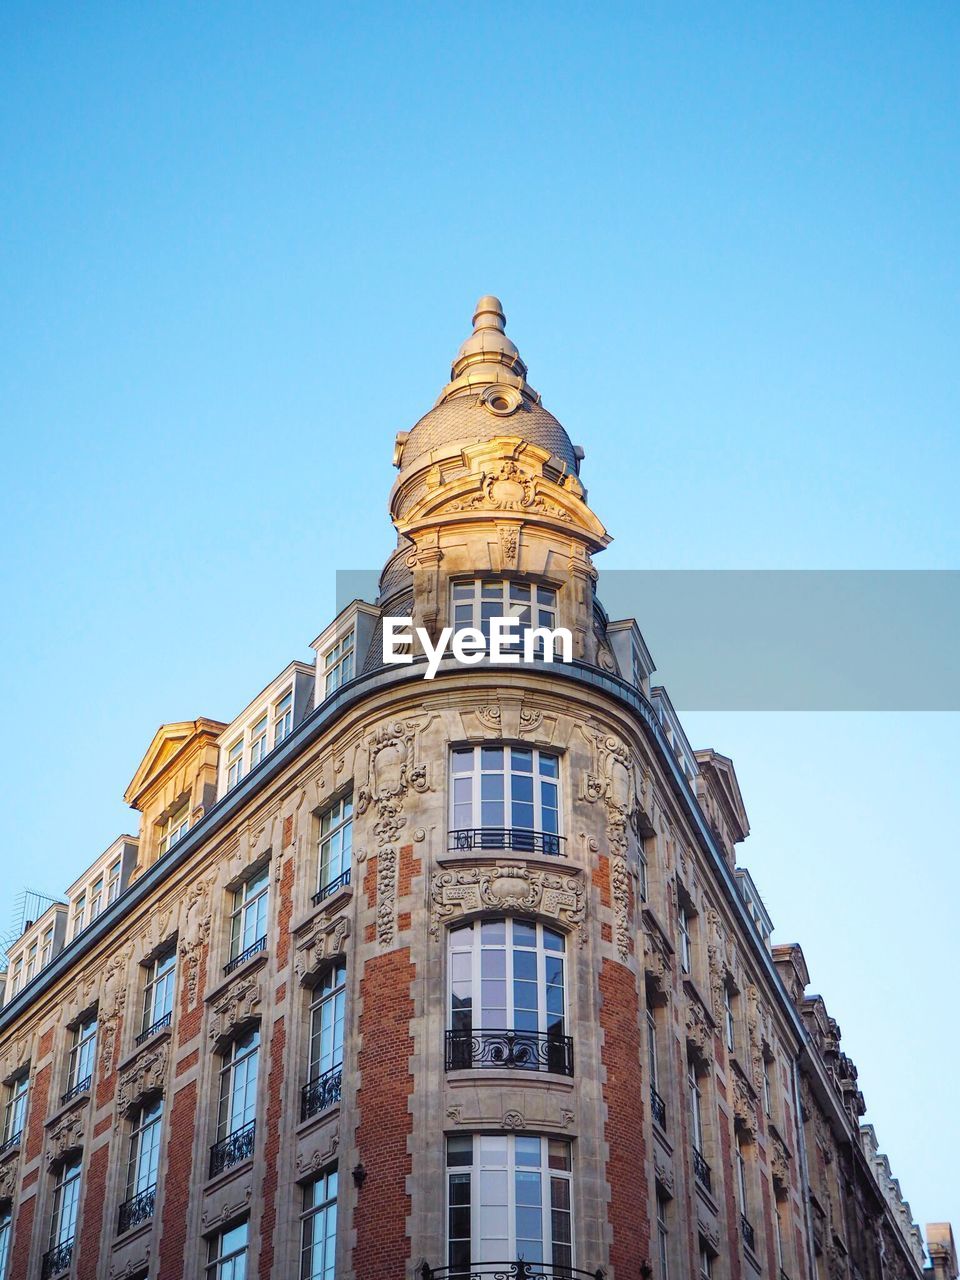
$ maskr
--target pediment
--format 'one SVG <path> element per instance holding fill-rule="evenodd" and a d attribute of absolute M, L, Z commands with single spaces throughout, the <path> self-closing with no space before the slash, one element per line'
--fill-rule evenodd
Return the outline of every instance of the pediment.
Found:
<path fill-rule="evenodd" d="M 217 736 L 227 726 L 220 722 L 202 718 L 194 721 L 168 723 L 160 726 L 153 738 L 134 776 L 124 794 L 125 802 L 137 808 L 138 799 L 163 772 L 172 760 L 195 738 L 207 735 Z"/>
<path fill-rule="evenodd" d="M 743 839 L 749 834 L 750 826 L 743 799 L 732 760 L 711 749 L 695 751 L 696 758 L 702 772 L 711 773 L 724 806 L 741 833 L 739 838 Z"/>

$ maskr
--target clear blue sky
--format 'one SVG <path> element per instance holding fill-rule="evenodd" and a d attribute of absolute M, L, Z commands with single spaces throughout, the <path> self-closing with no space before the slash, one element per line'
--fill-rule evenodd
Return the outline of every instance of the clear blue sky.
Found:
<path fill-rule="evenodd" d="M 432 404 L 480 293 L 499 293 L 535 386 L 585 449 L 591 501 L 616 538 L 607 568 L 957 568 L 960 9 L 951 4 L 381 6 L 9 4 L 0 8 L 0 421 L 3 431 L 2 797 L 5 825 L 0 925 L 22 881 L 60 891 L 133 819 L 120 797 L 159 723 L 203 714 L 229 720 L 332 616 L 335 569 L 379 566 L 392 541 L 384 510 L 393 438 Z M 712 715 L 687 716 L 691 739 L 735 756 L 754 829 L 744 851 L 785 941 L 798 938 L 861 1073 L 871 1119 L 920 1220 L 960 1216 L 956 1147 L 957 716 Z M 911 680 L 910 653 L 890 680 Z"/>

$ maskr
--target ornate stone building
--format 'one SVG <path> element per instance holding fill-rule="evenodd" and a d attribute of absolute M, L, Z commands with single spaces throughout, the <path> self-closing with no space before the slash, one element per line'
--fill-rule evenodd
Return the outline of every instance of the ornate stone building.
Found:
<path fill-rule="evenodd" d="M 855 1067 L 841 1050 L 839 1026 L 813 994 L 799 946 L 771 946 L 771 921 L 735 851 L 750 829 L 731 760 L 690 747 L 634 620 L 609 620 L 594 592 L 593 558 L 609 541 L 579 479 L 582 455 L 531 387 L 497 300 L 484 297 L 436 406 L 396 441 L 390 514 L 398 535 L 374 605 L 355 600 L 315 640 L 315 663 L 292 662 L 230 725 L 199 718 L 159 729 L 125 794 L 140 819 L 137 835 L 123 836 L 10 948 L 0 1032 L 3 1127 L 0 1155 L 0 1274 L 8 1280 L 155 1278 L 366 1280 L 601 1276 L 611 1280 L 919 1280 L 957 1280 L 957 1257 L 948 1225 L 928 1228 L 930 1259 L 863 1112 Z M 573 662 L 467 666 L 448 657 L 430 682 L 421 663 L 383 665 L 382 617 L 408 615 L 431 635 L 512 612 L 525 625 L 569 628 Z"/>

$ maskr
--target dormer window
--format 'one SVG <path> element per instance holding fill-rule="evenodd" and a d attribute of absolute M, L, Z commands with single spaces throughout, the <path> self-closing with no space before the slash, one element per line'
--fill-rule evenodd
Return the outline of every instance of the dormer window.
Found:
<path fill-rule="evenodd" d="M 74 901 L 71 923 L 71 938 L 77 937 L 84 927 L 85 922 L 86 900 L 86 893 L 80 893 Z"/>
<path fill-rule="evenodd" d="M 21 987 L 23 979 L 23 971 L 24 957 L 18 956 L 13 965 L 10 993 L 12 998 L 18 993 Z"/>
<path fill-rule="evenodd" d="M 293 695 L 291 689 L 275 704 L 273 712 L 273 745 L 276 746 L 288 736 L 292 727 L 293 705 Z"/>
<path fill-rule="evenodd" d="M 107 879 L 107 903 L 110 904 L 118 897 L 120 891 L 121 875 L 121 860 L 118 859 L 108 870 Z"/>
<path fill-rule="evenodd" d="M 250 761 L 250 769 L 256 767 L 263 759 L 267 753 L 268 731 L 268 716 L 266 712 L 254 725 L 251 730 Z"/>
<path fill-rule="evenodd" d="M 104 879 L 101 875 L 93 884 L 90 895 L 90 922 L 94 921 L 102 911 L 103 905 L 103 901 Z"/>
<path fill-rule="evenodd" d="M 189 819 L 188 804 L 184 803 L 161 824 L 158 846 L 158 856 L 162 856 L 180 840 L 185 835 L 189 828 Z"/>
<path fill-rule="evenodd" d="M 241 737 L 232 744 L 228 751 L 228 762 L 227 783 L 228 789 L 232 789 L 243 778 L 243 738 Z"/>
<path fill-rule="evenodd" d="M 41 970 L 51 962 L 53 951 L 53 944 L 54 928 L 51 924 L 45 931 L 42 937 L 39 961 Z"/>
<path fill-rule="evenodd" d="M 324 697 L 329 696 L 343 685 L 353 678 L 354 672 L 355 642 L 355 633 L 353 628 L 324 654 L 323 662 L 324 676 Z"/>
<path fill-rule="evenodd" d="M 36 974 L 37 970 L 38 943 L 36 939 L 28 947 L 25 975 L 25 982 L 29 983 Z"/>

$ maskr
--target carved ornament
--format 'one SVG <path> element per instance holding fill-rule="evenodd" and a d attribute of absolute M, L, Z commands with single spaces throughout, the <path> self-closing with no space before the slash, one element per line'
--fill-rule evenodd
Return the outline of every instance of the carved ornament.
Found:
<path fill-rule="evenodd" d="M 522 866 L 483 865 L 459 868 L 434 874 L 431 886 L 431 936 L 439 938 L 441 924 L 454 918 L 490 910 L 532 912 L 578 930 L 581 944 L 585 939 L 585 911 L 583 885 L 576 874 L 547 872 Z"/>

